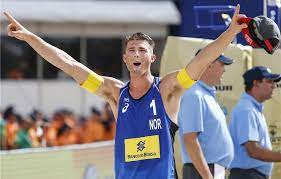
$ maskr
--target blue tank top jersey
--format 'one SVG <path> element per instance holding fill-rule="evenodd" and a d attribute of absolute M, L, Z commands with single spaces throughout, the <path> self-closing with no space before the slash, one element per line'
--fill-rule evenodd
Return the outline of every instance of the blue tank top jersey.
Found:
<path fill-rule="evenodd" d="M 175 133 L 178 128 L 176 124 L 172 122 L 166 113 L 159 89 L 159 85 L 160 81 L 158 77 L 154 77 L 154 82 L 146 94 L 139 99 L 133 99 L 129 92 L 129 83 L 120 90 L 120 94 L 118 112 L 117 125 L 115 141 L 115 175 L 117 179 L 166 179 L 177 178 L 176 168 L 175 165 L 173 145 Z"/>

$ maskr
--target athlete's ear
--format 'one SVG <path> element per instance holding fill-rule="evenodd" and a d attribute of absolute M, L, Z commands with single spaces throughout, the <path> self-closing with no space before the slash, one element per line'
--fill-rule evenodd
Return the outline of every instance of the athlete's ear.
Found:
<path fill-rule="evenodd" d="M 123 54 L 123 62 L 126 63 L 126 54 Z"/>
<path fill-rule="evenodd" d="M 157 58 L 155 57 L 157 56 L 153 54 L 151 57 L 151 63 L 153 63 Z"/>

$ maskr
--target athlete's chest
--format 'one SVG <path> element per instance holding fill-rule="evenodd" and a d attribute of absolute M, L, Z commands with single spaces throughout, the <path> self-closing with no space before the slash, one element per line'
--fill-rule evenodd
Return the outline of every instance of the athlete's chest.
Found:
<path fill-rule="evenodd" d="M 169 124 L 165 115 L 165 112 L 160 94 L 157 90 L 151 90 L 150 92 L 140 99 L 136 100 L 131 97 L 128 93 L 124 93 L 121 97 L 119 103 L 119 116 L 117 120 L 117 130 L 118 132 L 116 136 L 118 139 L 117 146 L 118 144 L 124 148 L 124 162 L 140 161 L 150 159 L 156 159 L 161 158 L 162 153 L 165 153 L 166 149 L 164 145 L 168 143 L 169 139 Z"/>
<path fill-rule="evenodd" d="M 134 127 L 139 129 L 154 130 L 160 130 L 162 129 L 165 122 L 165 115 L 166 115 L 161 97 L 157 91 L 152 92 L 148 94 L 142 98 L 137 100 L 132 99 L 127 93 L 123 95 L 120 99 L 119 104 L 119 114 L 118 121 L 123 123 L 126 126 Z"/>

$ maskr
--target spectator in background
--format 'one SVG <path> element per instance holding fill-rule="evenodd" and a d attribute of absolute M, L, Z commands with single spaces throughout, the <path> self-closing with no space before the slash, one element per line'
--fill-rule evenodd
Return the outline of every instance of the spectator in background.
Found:
<path fill-rule="evenodd" d="M 80 138 L 78 131 L 74 128 L 69 126 L 68 124 L 64 123 L 63 126 L 60 127 L 57 133 L 57 140 L 56 145 L 59 146 L 75 144 L 79 144 L 80 142 Z"/>
<path fill-rule="evenodd" d="M 110 107 L 109 103 L 106 103 L 104 107 L 104 110 L 103 110 L 101 118 L 102 118 L 102 123 L 104 127 L 104 135 L 103 140 L 113 140 L 115 136 L 116 123 L 114 119 L 114 116 Z"/>
<path fill-rule="evenodd" d="M 0 150 L 2 150 L 6 149 L 6 137 L 5 122 L 1 112 L 0 113 Z"/>
<path fill-rule="evenodd" d="M 15 112 L 14 107 L 10 106 L 4 111 L 3 115 L 4 121 L 5 119 L 5 137 L 6 149 L 15 149 L 17 148 L 15 144 L 15 142 L 18 130 L 19 130 L 19 126 L 17 122 L 17 114 Z"/>
<path fill-rule="evenodd" d="M 51 121 L 47 129 L 46 130 L 45 138 L 46 140 L 46 145 L 49 146 L 56 146 L 58 142 L 57 141 L 57 134 L 59 129 L 63 126 L 64 122 L 64 120 L 63 115 L 61 111 L 56 111 L 53 116 L 50 121 Z"/>
<path fill-rule="evenodd" d="M 115 134 L 115 121 L 111 110 L 108 104 L 106 103 L 102 112 L 93 107 L 91 116 L 80 121 L 78 121 L 73 112 L 63 109 L 56 111 L 51 119 L 47 120 L 39 110 L 33 110 L 28 117 L 24 118 L 17 114 L 12 106 L 8 107 L 4 112 L 5 120 L 1 118 L 0 123 L 1 150 L 5 150 L 34 147 L 59 146 L 74 144 L 89 143 L 113 139 Z"/>
<path fill-rule="evenodd" d="M 97 109 L 94 106 L 92 109 L 92 113 L 91 115 L 81 127 L 81 142 L 84 143 L 88 143 L 98 141 L 102 141 L 104 138 L 104 127 L 102 123 L 101 114 L 101 112 Z"/>
<path fill-rule="evenodd" d="M 270 177 L 272 171 L 273 163 L 271 162 L 281 162 L 281 153 L 279 152 L 272 151 L 272 147 L 265 118 L 263 114 L 263 103 L 272 97 L 274 86 L 275 88 L 275 82 L 281 81 L 281 74 L 272 74 L 269 68 L 258 66 L 246 71 L 243 76 L 245 85 L 245 93 L 241 97 L 237 104 L 232 111 L 229 128 L 234 145 L 234 158 L 230 167 L 230 179 L 266 179 Z"/>
<path fill-rule="evenodd" d="M 29 119 L 32 123 L 32 125 L 29 130 L 29 134 L 32 142 L 32 146 L 35 147 L 45 146 L 45 142 L 43 145 L 43 141 L 46 142 L 43 139 L 43 133 L 44 135 L 43 127 L 45 122 L 47 122 L 46 118 L 44 118 L 43 114 L 38 110 L 35 109 L 30 113 L 29 118 Z"/>
<path fill-rule="evenodd" d="M 74 115 L 71 111 L 63 109 L 55 113 L 53 119 L 51 120 L 51 124 L 47 131 L 47 145 L 50 146 L 55 146 L 71 144 L 76 144 L 80 143 L 79 131 L 77 127 L 78 125 L 78 120 L 77 122 Z"/>
<path fill-rule="evenodd" d="M 15 144 L 17 149 L 18 148 L 20 149 L 24 148 L 28 148 L 35 147 L 32 144 L 32 142 L 29 133 L 29 129 L 31 128 L 32 124 L 32 122 L 24 119 L 20 116 L 17 116 L 17 120 L 19 125 L 19 129 L 16 135 Z"/>

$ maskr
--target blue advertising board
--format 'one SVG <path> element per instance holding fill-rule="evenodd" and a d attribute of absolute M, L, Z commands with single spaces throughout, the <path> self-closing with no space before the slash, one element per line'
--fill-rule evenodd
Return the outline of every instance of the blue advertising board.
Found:
<path fill-rule="evenodd" d="M 236 4 L 240 4 L 240 13 L 245 15 L 249 17 L 253 17 L 257 16 L 262 15 L 267 11 L 268 17 L 272 18 L 280 27 L 280 7 L 277 6 L 278 3 L 272 3 L 279 0 L 273 0 L 269 7 L 269 1 L 265 6 L 263 0 L 254 1 L 236 0 L 211 0 L 213 1 L 205 0 L 182 0 L 179 7 L 181 12 L 182 18 L 182 23 L 179 29 L 179 35 L 181 36 L 201 38 L 212 39 L 216 39 L 226 28 L 229 23 L 234 12 Z M 239 43 L 246 44 L 246 42 L 240 33 L 237 37 L 237 42 Z M 267 7 L 266 11 L 264 11 L 264 7 Z"/>

